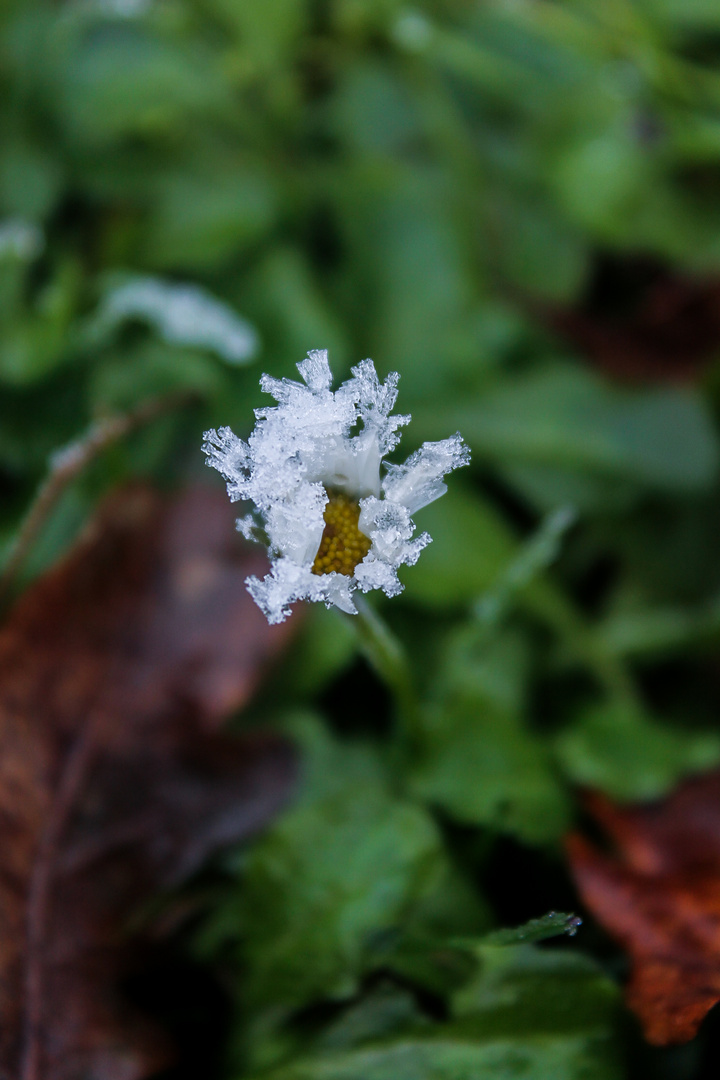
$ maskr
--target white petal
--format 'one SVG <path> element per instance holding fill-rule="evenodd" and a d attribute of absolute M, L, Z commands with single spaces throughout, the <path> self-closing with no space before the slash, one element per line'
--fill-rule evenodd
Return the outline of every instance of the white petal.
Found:
<path fill-rule="evenodd" d="M 322 485 L 305 483 L 298 487 L 293 497 L 270 502 L 265 509 L 266 528 L 273 552 L 287 557 L 296 563 L 312 565 L 320 544 L 324 528 L 323 512 L 328 499 Z"/>
<path fill-rule="evenodd" d="M 206 455 L 206 463 L 220 472 L 228 482 L 228 492 L 233 502 L 245 497 L 245 492 L 251 460 L 250 449 L 248 445 L 234 434 L 230 428 L 224 427 L 217 430 L 212 429 L 204 433 L 203 449 Z"/>
<path fill-rule="evenodd" d="M 308 566 L 302 566 L 286 558 L 279 558 L 273 563 L 270 573 L 262 580 L 256 577 L 249 577 L 246 582 L 250 594 L 272 624 L 281 622 L 291 614 L 290 604 L 302 600 L 325 602 L 328 607 L 336 606 L 353 615 L 357 612 L 350 596 L 355 585 L 349 577 L 336 573 L 321 576 L 312 574 Z"/>
<path fill-rule="evenodd" d="M 388 597 L 392 597 L 402 592 L 404 587 L 399 580 L 395 567 L 387 563 L 367 555 L 365 560 L 357 567 L 354 576 L 362 592 L 366 593 L 380 588 Z"/>
<path fill-rule="evenodd" d="M 256 577 L 249 577 L 246 581 L 248 590 L 271 624 L 280 623 L 291 614 L 290 604 L 301 599 L 320 600 L 325 597 L 320 577 L 312 574 L 308 567 L 301 566 L 289 559 L 279 558 L 273 563 L 270 573 L 262 580 Z"/>
<path fill-rule="evenodd" d="M 432 502 L 446 492 L 447 487 L 442 478 L 449 471 L 469 463 L 470 455 L 468 448 L 459 433 L 447 439 L 434 443 L 427 442 L 401 466 L 388 465 L 388 473 L 382 485 L 384 494 L 387 499 L 405 506 L 411 514 Z"/>
<path fill-rule="evenodd" d="M 307 479 L 321 482 L 328 488 L 348 495 L 357 499 L 373 494 L 379 497 L 381 484 L 380 471 L 382 457 L 376 435 L 370 431 L 351 439 L 343 438 L 324 440 L 313 459 L 307 458 Z"/>
<path fill-rule="evenodd" d="M 352 579 L 345 575 L 334 572 L 328 575 L 324 575 L 319 579 L 324 583 L 326 590 L 325 602 L 328 607 L 335 606 L 349 614 L 358 614 L 351 597 L 354 584 Z"/>
<path fill-rule="evenodd" d="M 403 415 L 389 416 L 396 400 L 399 377 L 397 373 L 390 373 L 385 382 L 381 384 L 372 360 L 366 359 L 352 369 L 353 378 L 346 381 L 339 390 L 337 396 L 347 396 L 356 404 L 358 416 L 362 421 L 365 432 L 372 432 L 377 439 L 381 455 L 389 453 L 397 444 L 399 440 L 397 429 L 408 423 L 411 418 Z"/>

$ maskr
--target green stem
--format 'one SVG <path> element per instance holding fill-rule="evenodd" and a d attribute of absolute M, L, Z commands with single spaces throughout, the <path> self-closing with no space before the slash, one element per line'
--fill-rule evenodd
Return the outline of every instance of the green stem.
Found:
<path fill-rule="evenodd" d="M 408 749 L 412 747 L 419 733 L 420 719 L 419 705 L 406 652 L 401 643 L 378 613 L 370 605 L 364 597 L 357 595 L 353 598 L 359 614 L 353 619 L 362 652 L 377 674 L 388 687 L 393 695 L 398 715 L 400 737 Z"/>
<path fill-rule="evenodd" d="M 622 659 L 603 647 L 602 643 L 591 632 L 582 616 L 565 597 L 558 593 L 541 590 L 526 598 L 526 607 L 537 615 L 556 632 L 570 654 L 594 676 L 597 682 L 613 700 L 621 702 L 630 707 L 639 708 L 639 696 L 630 673 Z"/>

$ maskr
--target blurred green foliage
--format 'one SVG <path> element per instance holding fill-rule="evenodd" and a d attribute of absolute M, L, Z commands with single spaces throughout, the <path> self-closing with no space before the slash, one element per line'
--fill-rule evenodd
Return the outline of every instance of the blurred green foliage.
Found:
<path fill-rule="evenodd" d="M 473 468 L 417 520 L 435 539 L 386 613 L 412 652 L 425 707 L 413 761 L 403 767 L 387 752 L 384 697 L 358 661 L 354 637 L 333 613 L 312 612 L 282 674 L 259 708 L 266 722 L 285 722 L 301 741 L 307 773 L 299 802 L 246 856 L 228 863 L 227 881 L 196 948 L 211 963 L 223 962 L 239 1004 L 227 1053 L 233 1077 L 268 1068 L 277 1080 L 599 1078 L 623 1076 L 611 984 L 581 953 L 528 946 L 486 947 L 473 974 L 437 973 L 413 938 L 392 953 L 377 944 L 399 928 L 439 941 L 514 919 L 495 875 L 516 881 L 524 916 L 538 915 L 547 895 L 567 903 L 557 844 L 576 812 L 575 785 L 593 785 L 618 798 L 659 797 L 686 773 L 720 762 L 717 671 L 720 519 L 717 336 L 702 375 L 683 384 L 615 381 L 569 337 L 550 330 L 557 312 L 586 311 L 605 266 L 613 272 L 605 302 L 617 327 L 637 300 L 626 275 L 639 262 L 685 283 L 720 277 L 720 7 L 709 0 L 264 0 L 5 0 L 0 11 L 0 544 L 8 549 L 53 452 L 103 417 L 182 390 L 190 401 L 110 450 L 68 489 L 25 567 L 31 575 L 58 556 L 107 486 L 144 474 L 166 484 L 201 471 L 200 433 L 218 423 L 249 431 L 260 370 L 287 376 L 309 348 L 328 348 L 338 377 L 363 356 L 402 374 L 401 409 L 415 414 L 405 443 L 462 432 L 473 449 Z M 542 899 L 520 880 L 516 851 L 532 851 L 545 869 Z M 577 520 L 548 541 L 549 513 L 573 507 Z M 692 1077 L 692 1066 L 673 1060 L 662 1076 Z"/>

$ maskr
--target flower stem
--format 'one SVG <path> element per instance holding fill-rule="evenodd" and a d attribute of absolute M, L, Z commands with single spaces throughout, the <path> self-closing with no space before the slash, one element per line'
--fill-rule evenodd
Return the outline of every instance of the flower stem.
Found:
<path fill-rule="evenodd" d="M 408 750 L 413 746 L 419 732 L 420 720 L 419 704 L 406 653 L 401 643 L 375 609 L 371 607 L 365 598 L 357 595 L 353 598 L 358 611 L 358 617 L 353 619 L 362 652 L 374 670 L 390 690 L 394 698 L 398 717 L 400 738 Z"/>
<path fill-rule="evenodd" d="M 48 475 L 38 490 L 20 527 L 0 572 L 0 605 L 4 602 L 28 554 L 66 488 L 82 471 L 91 462 L 110 446 L 132 432 L 170 411 L 192 403 L 195 399 L 195 393 L 181 391 L 142 402 L 130 412 L 106 417 L 97 421 L 76 441 L 56 451 L 51 457 Z"/>

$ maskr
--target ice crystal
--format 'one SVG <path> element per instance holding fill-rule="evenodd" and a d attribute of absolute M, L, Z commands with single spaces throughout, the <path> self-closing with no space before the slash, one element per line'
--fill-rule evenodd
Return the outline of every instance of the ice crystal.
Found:
<path fill-rule="evenodd" d="M 391 597 L 403 590 L 396 571 L 403 565 L 413 565 L 431 538 L 426 532 L 416 537 L 412 514 L 445 493 L 444 474 L 469 462 L 469 451 L 459 434 L 423 446 L 400 466 L 382 460 L 399 444 L 399 430 L 411 417 L 393 414 L 399 376 L 393 373 L 382 383 L 370 359 L 352 368 L 352 376 L 333 393 L 327 351 L 313 351 L 297 366 L 304 382 L 262 376 L 261 385 L 279 404 L 256 410 L 257 425 L 246 443 L 227 428 L 206 432 L 204 446 L 208 464 L 224 475 L 232 501 L 249 500 L 254 509 L 238 521 L 238 528 L 246 537 L 266 542 L 273 564 L 265 579 L 248 578 L 248 589 L 271 623 L 282 622 L 290 613 L 290 604 L 299 600 L 321 601 L 355 614 L 352 592 L 379 589 Z"/>

